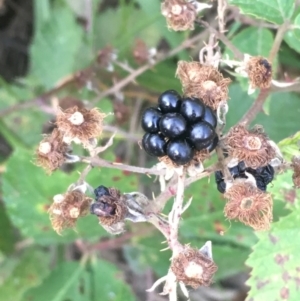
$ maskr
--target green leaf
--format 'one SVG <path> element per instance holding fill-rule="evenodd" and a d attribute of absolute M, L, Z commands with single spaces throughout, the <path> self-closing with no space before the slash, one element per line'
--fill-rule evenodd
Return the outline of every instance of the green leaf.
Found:
<path fill-rule="evenodd" d="M 300 213 L 299 209 L 289 215 L 283 218 L 278 222 L 273 224 L 270 231 L 258 234 L 259 241 L 255 246 L 253 251 L 246 263 L 252 268 L 251 276 L 247 283 L 251 288 L 246 301 L 284 300 L 297 301 L 299 298 L 300 269 L 299 262 L 300 234 L 298 226 L 300 222 Z"/>
<path fill-rule="evenodd" d="M 14 235 L 14 230 L 8 216 L 7 215 L 5 208 L 0 198 L 0 229 L 2 229 L 2 231 L 0 231 L 0 252 L 1 250 L 4 254 L 8 254 L 11 253 L 14 249 L 15 238 Z"/>
<path fill-rule="evenodd" d="M 42 300 L 53 301 L 63 301 L 67 300 L 78 301 L 95 301 L 100 299 L 110 301 L 123 301 L 121 300 L 131 301 L 135 300 L 129 288 L 121 278 L 121 274 L 114 265 L 104 261 L 95 259 L 91 264 L 84 265 L 77 262 L 65 262 L 59 265 L 44 281 L 41 285 L 27 292 L 24 299 L 21 301 L 38 301 Z"/>
<path fill-rule="evenodd" d="M 49 259 L 45 253 L 34 250 L 29 250 L 21 256 L 18 263 L 8 278 L 4 282 L 0 288 L 0 300 L 11 301 L 19 301 L 22 297 L 25 292 L 30 288 L 39 285 L 47 274 L 48 270 Z"/>
<path fill-rule="evenodd" d="M 240 8 L 240 9 L 243 14 L 247 14 L 258 18 L 263 19 L 276 24 L 282 24 L 285 20 L 289 20 L 293 14 L 295 4 L 295 0 L 228 0 L 229 4 L 234 5 Z"/>
<path fill-rule="evenodd" d="M 259 55 L 266 57 L 268 57 L 270 51 L 274 40 L 272 32 L 269 29 L 263 28 L 247 27 L 249 28 L 244 29 L 232 38 L 232 43 L 242 52 L 247 53 L 254 56 Z M 226 52 L 232 57 L 231 51 L 227 49 Z"/>
<path fill-rule="evenodd" d="M 82 42 L 83 34 L 83 30 L 76 22 L 75 18 L 70 9 L 66 5 L 62 7 L 56 7 L 52 9 L 50 19 L 42 23 L 40 27 L 36 27 L 36 32 L 30 49 L 31 59 L 30 74 L 40 81 L 38 82 L 46 88 L 52 88 L 57 82 L 57 81 L 75 71 L 78 67 L 78 63 L 76 60 L 76 55 Z"/>
<path fill-rule="evenodd" d="M 300 12 L 296 17 L 294 21 L 294 25 L 295 27 L 294 31 L 294 35 L 298 40 L 299 42 L 300 40 Z"/>
<path fill-rule="evenodd" d="M 80 280 L 84 273 L 84 266 L 76 262 L 64 262 L 55 269 L 48 277 L 44 279 L 43 283 L 39 286 L 28 291 L 22 301 L 38 301 L 42 300 L 53 301 L 62 301 L 67 300 L 78 301 L 89 300 L 86 298 L 82 298 L 82 294 L 80 284 Z"/>
<path fill-rule="evenodd" d="M 15 151 L 8 161 L 6 166 L 7 170 L 3 176 L 3 198 L 6 205 L 7 211 L 13 224 L 18 228 L 25 237 L 33 238 L 37 243 L 49 245 L 62 242 L 66 243 L 81 237 L 93 239 L 106 235 L 105 231 L 98 225 L 98 221 L 94 216 L 90 216 L 80 219 L 76 232 L 72 230 L 65 231 L 63 238 L 53 231 L 47 211 L 54 195 L 65 192 L 70 184 L 74 183 L 78 177 L 77 171 L 69 174 L 58 171 L 51 176 L 46 175 L 44 171 L 32 163 L 33 157 L 33 153 L 21 149 Z"/>
<path fill-rule="evenodd" d="M 298 132 L 291 136 L 286 138 L 280 141 L 278 144 L 282 153 L 285 157 L 285 159 L 291 160 L 293 156 L 299 155 L 300 139 L 300 132 Z"/>

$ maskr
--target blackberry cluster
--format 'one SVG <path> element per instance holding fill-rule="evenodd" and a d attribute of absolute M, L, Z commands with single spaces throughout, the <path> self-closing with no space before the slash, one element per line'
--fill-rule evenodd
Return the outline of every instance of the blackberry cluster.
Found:
<path fill-rule="evenodd" d="M 247 172 L 254 176 L 258 188 L 263 191 L 266 191 L 267 185 L 272 182 L 272 181 L 274 177 L 274 170 L 272 166 L 268 164 L 267 166 L 262 167 L 255 169 L 250 168 L 246 168 L 246 167 L 243 161 L 241 161 L 235 166 L 231 168 L 229 168 L 229 170 L 231 174 L 234 179 L 241 178 L 247 178 L 247 175 L 244 173 Z M 222 193 L 224 193 L 226 189 L 226 184 L 224 180 L 223 173 L 220 171 L 216 171 L 215 174 L 215 178 L 217 186 L 217 189 Z"/>
<path fill-rule="evenodd" d="M 101 185 L 94 190 L 95 198 L 95 202 L 91 205 L 90 210 L 91 214 L 94 214 L 98 216 L 112 216 L 115 214 L 115 210 L 116 208 L 101 200 L 103 196 L 111 196 L 111 195 L 108 188 L 102 185 Z"/>
<path fill-rule="evenodd" d="M 148 108 L 144 111 L 141 122 L 142 127 L 146 133 L 143 137 L 142 141 L 142 145 L 144 149 L 149 155 L 159 157 L 168 156 L 175 164 L 184 165 L 192 160 L 195 151 L 200 151 L 206 149 L 210 152 L 214 150 L 217 145 L 219 140 L 216 134 L 215 129 L 217 125 L 217 119 L 215 113 L 211 108 L 207 106 L 198 98 L 182 97 L 174 90 L 168 90 L 161 94 L 158 99 L 158 106 Z"/>

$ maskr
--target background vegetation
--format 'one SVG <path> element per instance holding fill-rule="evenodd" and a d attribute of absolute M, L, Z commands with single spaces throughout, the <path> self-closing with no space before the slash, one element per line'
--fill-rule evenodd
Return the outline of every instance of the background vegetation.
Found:
<path fill-rule="evenodd" d="M 53 105 L 59 99 L 68 96 L 96 104 L 103 112 L 115 112 L 107 118 L 103 141 L 118 129 L 114 145 L 102 155 L 105 159 L 150 167 L 156 163 L 155 159 L 146 156 L 137 143 L 143 133 L 139 125 L 141 109 L 156 102 L 159 94 L 168 89 L 181 90 L 180 83 L 174 76 L 178 59 L 195 60 L 209 35 L 209 30 L 199 26 L 192 32 L 172 32 L 167 29 L 165 18 L 160 14 L 160 0 L 122 0 L 116 1 L 94 0 L 60 0 L 0 1 L 1 18 L 0 23 L 1 46 L 0 53 L 1 79 L 0 102 L 0 301 L 32 301 L 159 300 L 166 300 L 156 293 L 146 294 L 145 289 L 150 287 L 156 278 L 165 275 L 169 265 L 170 252 L 161 252 L 163 236 L 149 224 L 128 224 L 127 232 L 117 237 L 110 236 L 99 226 L 95 216 L 87 216 L 78 223 L 77 231 L 66 230 L 61 237 L 52 230 L 47 210 L 54 194 L 63 193 L 78 177 L 78 172 L 85 167 L 82 163 L 66 167 L 50 176 L 33 164 L 34 150 L 53 117 Z M 213 244 L 214 260 L 219 266 L 214 286 L 208 290 L 200 288 L 191 295 L 191 300 L 244 300 L 247 289 L 241 279 L 252 271 L 248 284 L 252 286 L 247 301 L 284 300 L 299 300 L 300 272 L 298 252 L 300 245 L 300 212 L 299 193 L 292 188 L 291 171 L 278 175 L 269 190 L 274 196 L 274 210 L 275 222 L 269 232 L 256 233 L 240 223 L 229 223 L 223 216 L 224 201 L 216 189 L 213 177 L 196 182 L 186 192 L 186 198 L 193 195 L 193 203 L 183 217 L 180 235 L 183 242 L 198 246 L 210 239 Z M 286 32 L 276 59 L 274 74 L 278 80 L 291 80 L 300 75 L 300 30 L 299 3 L 292 0 L 230 0 L 226 16 L 226 35 L 239 50 L 248 54 L 268 56 L 273 44 L 277 27 L 287 19 L 296 26 Z M 279 142 L 299 131 L 300 95 L 294 92 L 281 92 L 270 95 L 253 123 L 262 124 L 272 140 Z M 88 175 L 87 181 L 95 187 L 99 185 L 113 186 L 124 192 L 140 191 L 150 196 L 160 192 L 156 181 L 148 177 L 106 168 L 97 168 Z M 232 77 L 232 71 L 225 67 L 221 71 L 233 79 L 230 90 L 229 112 L 227 116 L 227 129 L 238 121 L 249 108 L 258 94 L 248 95 L 246 79 Z M 137 64 L 132 52 L 138 38 L 150 48 L 154 46 L 163 56 L 162 61 L 152 67 Z M 98 52 L 110 44 L 118 53 L 113 73 L 106 71 L 96 60 Z M 286 159 L 298 152 L 298 134 L 280 143 Z M 202 18 L 217 28 L 215 1 L 214 8 L 206 11 Z M 140 76 L 118 89 L 113 85 L 140 69 Z M 195 36 L 193 47 L 185 48 L 183 44 Z M 229 49 L 221 43 L 223 53 L 232 56 Z M 240 7 L 246 15 L 240 13 L 236 6 Z"/>

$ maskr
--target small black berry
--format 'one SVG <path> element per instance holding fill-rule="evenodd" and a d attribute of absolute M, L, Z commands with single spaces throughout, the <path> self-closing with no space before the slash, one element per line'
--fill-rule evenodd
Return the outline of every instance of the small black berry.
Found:
<path fill-rule="evenodd" d="M 192 124 L 197 122 L 201 120 L 201 119 L 204 115 L 205 109 L 205 105 L 197 98 L 186 98 L 182 100 L 180 111 L 180 112 L 185 119 L 187 120 L 189 124 Z"/>
<path fill-rule="evenodd" d="M 199 122 L 191 126 L 187 134 L 187 138 L 192 145 L 198 150 L 201 150 L 206 148 L 212 143 L 215 136 L 215 132 L 213 128 L 209 123 L 205 122 Z"/>
<path fill-rule="evenodd" d="M 219 138 L 218 135 L 216 135 L 212 142 L 208 145 L 210 146 L 207 146 L 207 150 L 210 152 L 212 152 L 217 146 L 219 142 Z"/>
<path fill-rule="evenodd" d="M 95 189 L 94 188 L 94 193 L 96 197 L 96 199 L 100 198 L 105 195 L 109 196 L 110 194 L 108 188 L 102 185 L 100 185 L 100 186 Z"/>
<path fill-rule="evenodd" d="M 181 96 L 174 90 L 167 90 L 159 96 L 158 101 L 159 106 L 162 112 L 164 113 L 179 112 L 179 111 L 181 104 Z"/>
<path fill-rule="evenodd" d="M 214 128 L 216 128 L 217 124 L 217 119 L 216 115 L 212 109 L 210 107 L 206 106 L 205 109 L 204 115 L 202 119 L 208 123 Z"/>
<path fill-rule="evenodd" d="M 168 113 L 164 115 L 163 115 L 161 119 L 160 120 L 159 127 L 162 134 L 167 137 L 172 138 L 180 137 L 186 131 L 187 123 L 186 121 L 181 114 L 177 113 Z"/>
<path fill-rule="evenodd" d="M 215 174 L 215 179 L 217 186 L 218 191 L 222 193 L 224 193 L 226 189 L 226 184 L 224 180 L 223 175 L 221 171 L 216 171 Z"/>
<path fill-rule="evenodd" d="M 159 122 L 162 115 L 162 114 L 158 109 L 150 107 L 151 108 L 148 108 L 144 111 L 142 116 L 141 125 L 144 130 L 149 133 L 157 133 L 159 130 Z"/>
<path fill-rule="evenodd" d="M 166 143 L 163 136 L 159 134 L 154 134 L 146 133 L 143 137 L 142 141 L 142 145 L 144 149 L 149 155 L 159 157 L 164 156 L 166 153 Z"/>
<path fill-rule="evenodd" d="M 177 139 L 179 140 L 174 140 L 169 142 L 167 146 L 167 154 L 171 160 L 175 163 L 179 165 L 182 165 L 186 164 L 192 160 L 194 153 L 192 149 L 186 140 Z"/>

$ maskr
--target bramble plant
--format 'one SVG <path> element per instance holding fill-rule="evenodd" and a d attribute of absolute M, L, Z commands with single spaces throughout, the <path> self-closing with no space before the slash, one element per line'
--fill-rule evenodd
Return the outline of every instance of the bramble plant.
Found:
<path fill-rule="evenodd" d="M 44 300 L 48 301 L 103 300 L 209 300 L 198 292 L 205 287 L 219 290 L 220 280 L 241 272 L 247 272 L 249 291 L 243 300 L 252 301 L 278 300 L 299 300 L 300 268 L 298 257 L 300 208 L 298 190 L 300 186 L 299 121 L 300 99 L 299 65 L 300 41 L 300 2 L 292 0 L 224 0 L 199 2 L 195 0 L 121 1 L 115 6 L 100 0 L 88 1 L 41 1 L 35 0 L 35 31 L 30 50 L 30 68 L 26 78 L 10 84 L 3 81 L 0 133 L 4 140 L 14 151 L 1 162 L 2 196 L 5 206 L 0 215 L 2 225 L 0 237 L 0 267 L 4 272 L 0 279 L 0 300 Z M 118 270 L 109 260 L 120 266 L 125 263 L 133 273 L 147 275 L 142 298 L 132 283 L 116 276 Z M 111 248 L 122 260 L 112 259 Z M 235 293 L 227 300 L 238 300 Z M 41 126 L 44 134 L 40 140 Z"/>

